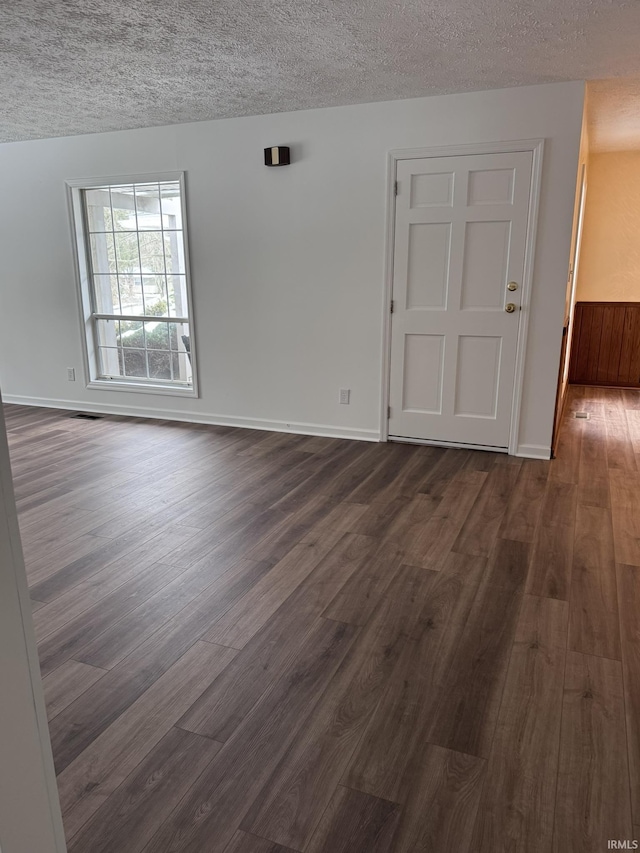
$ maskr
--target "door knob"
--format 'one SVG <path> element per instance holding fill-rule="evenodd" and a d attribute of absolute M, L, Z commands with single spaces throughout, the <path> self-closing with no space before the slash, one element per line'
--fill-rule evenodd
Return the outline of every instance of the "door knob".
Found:
<path fill-rule="evenodd" d="M 516 309 L 516 305 L 513 303 L 507 303 L 505 307 L 505 311 L 508 313 L 514 313 Z"/>
<path fill-rule="evenodd" d="M 512 292 L 517 290 L 518 288 L 518 283 L 514 281 L 510 281 L 507 286 L 508 291 Z"/>

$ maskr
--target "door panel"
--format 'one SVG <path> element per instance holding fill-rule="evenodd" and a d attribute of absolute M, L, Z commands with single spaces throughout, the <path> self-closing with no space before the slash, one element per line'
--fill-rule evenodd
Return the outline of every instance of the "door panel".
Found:
<path fill-rule="evenodd" d="M 491 222 L 467 222 L 465 234 L 465 251 L 461 292 L 461 306 L 463 310 L 501 309 L 504 302 L 504 294 L 507 283 L 505 278 L 508 268 L 511 226 L 510 221 L 493 221 Z"/>
<path fill-rule="evenodd" d="M 444 335 L 421 335 L 409 334 L 405 336 L 403 410 L 410 412 L 421 412 L 440 415 L 442 407 L 442 368 L 444 361 Z M 426 377 L 423 367 L 425 363 L 432 364 L 433 368 Z"/>
<path fill-rule="evenodd" d="M 532 152 L 426 158 L 398 161 L 395 226 L 389 432 L 390 436 L 507 448 L 509 441 L 521 294 L 531 185 Z M 515 305 L 514 313 L 507 313 L 504 308 L 509 301 Z M 515 292 L 506 289 L 510 281 L 518 283 Z"/>
<path fill-rule="evenodd" d="M 453 200 L 454 172 L 437 172 L 429 174 L 412 174 L 411 179 L 411 208 L 452 206 Z"/>
<path fill-rule="evenodd" d="M 498 392 L 497 381 L 500 370 L 502 343 L 501 337 L 462 335 L 458 337 L 458 351 L 454 415 L 473 417 L 496 418 Z"/>
<path fill-rule="evenodd" d="M 407 309 L 436 308 L 446 308 L 446 298 L 449 270 L 451 227 L 450 223 L 414 223 L 409 226 L 409 235 L 407 269 Z"/>
<path fill-rule="evenodd" d="M 488 169 L 470 170 L 469 175 L 468 202 L 470 205 L 503 203 L 512 204 L 515 181 L 515 171 L 512 167 L 504 169 Z"/>

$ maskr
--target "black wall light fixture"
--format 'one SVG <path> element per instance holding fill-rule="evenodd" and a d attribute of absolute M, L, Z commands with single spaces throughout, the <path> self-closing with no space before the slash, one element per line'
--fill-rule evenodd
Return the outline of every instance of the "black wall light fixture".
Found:
<path fill-rule="evenodd" d="M 290 148 L 287 146 L 273 146 L 264 149 L 265 165 L 270 166 L 284 166 L 290 164 Z"/>

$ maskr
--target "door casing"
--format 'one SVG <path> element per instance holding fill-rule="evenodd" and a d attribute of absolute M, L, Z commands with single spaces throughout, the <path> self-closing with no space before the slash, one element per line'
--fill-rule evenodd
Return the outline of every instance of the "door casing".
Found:
<path fill-rule="evenodd" d="M 508 452 L 511 456 L 517 453 L 527 337 L 530 313 L 530 298 L 533 274 L 544 147 L 544 138 L 535 139 L 480 143 L 413 149 L 394 149 L 389 151 L 387 161 L 387 192 L 384 289 L 383 297 L 382 360 L 382 385 L 380 419 L 380 441 L 388 441 L 388 410 L 390 393 L 391 341 L 391 304 L 393 288 L 396 200 L 395 186 L 398 161 L 423 158 L 519 152 L 532 152 L 533 156 L 522 291 L 522 297 L 517 344 L 510 432 Z M 468 448 L 483 449 L 478 445 L 461 445 L 451 442 L 432 442 L 444 446 L 458 446 Z M 413 443 L 433 443 L 417 440 Z"/>
<path fill-rule="evenodd" d="M 569 368 L 572 348 L 577 285 L 578 278 L 588 183 L 588 171 L 586 163 L 582 163 L 579 168 L 578 177 L 579 182 L 577 200 L 574 213 L 574 219 L 575 225 L 570 258 L 564 322 L 563 327 L 563 344 L 561 353 L 551 449 L 553 457 L 555 452 L 566 399 L 566 391 L 569 380 Z"/>

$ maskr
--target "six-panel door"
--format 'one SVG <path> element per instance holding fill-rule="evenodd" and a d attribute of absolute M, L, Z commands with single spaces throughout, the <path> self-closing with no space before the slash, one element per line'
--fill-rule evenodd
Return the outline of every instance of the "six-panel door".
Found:
<path fill-rule="evenodd" d="M 519 152 L 402 160 L 398 162 L 395 228 L 389 436 L 507 448 L 509 441 L 514 379 L 531 185 L 532 152 Z"/>

